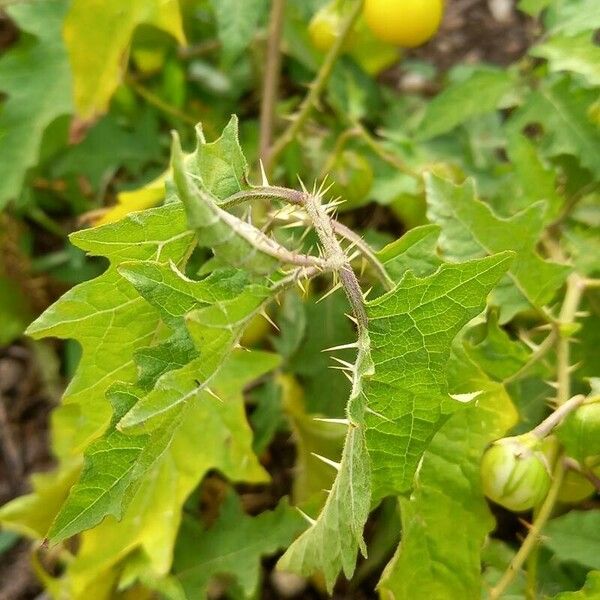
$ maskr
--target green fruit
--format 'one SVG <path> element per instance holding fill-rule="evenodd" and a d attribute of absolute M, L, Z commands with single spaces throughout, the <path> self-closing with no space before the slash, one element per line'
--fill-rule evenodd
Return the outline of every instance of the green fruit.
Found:
<path fill-rule="evenodd" d="M 485 495 L 493 501 L 512 511 L 519 512 L 531 509 L 541 503 L 549 489 L 551 481 L 546 458 L 541 449 L 540 440 L 530 433 L 519 436 L 506 438 L 496 441 L 484 454 L 481 465 L 482 484 Z"/>
<path fill-rule="evenodd" d="M 329 173 L 329 179 L 334 183 L 327 195 L 332 198 L 340 198 L 346 201 L 338 207 L 340 211 L 350 210 L 360 206 L 368 201 L 368 195 L 371 189 L 373 181 L 373 172 L 370 163 L 358 153 L 350 150 L 344 150 L 336 159 Z"/>
<path fill-rule="evenodd" d="M 589 399 L 570 415 L 560 427 L 558 431 L 558 435 L 570 454 L 579 460 L 588 456 L 592 456 L 600 454 L 600 397 L 596 396 Z"/>

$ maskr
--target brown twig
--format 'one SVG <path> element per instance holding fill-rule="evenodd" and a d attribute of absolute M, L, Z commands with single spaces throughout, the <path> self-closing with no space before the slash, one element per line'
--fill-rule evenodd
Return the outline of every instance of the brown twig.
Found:
<path fill-rule="evenodd" d="M 281 58 L 281 53 L 280 49 L 285 5 L 285 0 L 272 0 L 266 62 L 260 118 L 260 156 L 263 163 L 267 163 L 271 145 L 275 111 L 280 76 Z"/>

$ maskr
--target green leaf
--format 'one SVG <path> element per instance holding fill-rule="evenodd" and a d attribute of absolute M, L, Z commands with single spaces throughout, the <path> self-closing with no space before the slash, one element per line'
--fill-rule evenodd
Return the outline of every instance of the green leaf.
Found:
<path fill-rule="evenodd" d="M 339 461 L 346 432 L 345 427 L 337 423 L 318 420 L 319 415 L 306 413 L 303 390 L 297 382 L 291 377 L 282 378 L 280 380 L 282 387 L 282 401 L 285 412 L 289 420 L 296 447 L 295 478 L 293 484 L 292 498 L 295 504 L 301 504 L 316 494 L 320 494 L 331 487 L 336 471 L 328 464 L 319 459 L 316 455 L 326 458 L 335 462 Z"/>
<path fill-rule="evenodd" d="M 123 417 L 118 426 L 120 430 L 131 432 L 152 429 L 162 425 L 165 419 L 170 419 L 173 413 L 177 413 L 188 400 L 202 390 L 211 392 L 212 379 L 233 347 L 242 330 L 269 297 L 269 288 L 259 285 L 250 285 L 230 299 L 216 297 L 213 304 L 189 312 L 185 316 L 188 329 L 199 353 L 177 369 L 169 371 L 159 378 L 154 387 Z M 135 275 L 137 288 L 149 301 L 157 304 L 163 301 L 171 302 L 174 295 L 177 303 L 191 301 L 208 290 L 203 289 L 202 282 L 194 282 L 172 271 L 172 277 L 166 274 L 169 269 L 162 269 L 164 280 L 153 282 L 158 284 L 154 290 L 144 289 L 145 281 L 140 281 L 139 272 Z M 187 297 L 182 291 L 187 286 Z"/>
<path fill-rule="evenodd" d="M 228 265 L 248 269 L 261 274 L 267 274 L 277 269 L 278 261 L 272 252 L 266 253 L 258 248 L 261 241 L 264 247 L 272 248 L 277 244 L 249 223 L 220 208 L 219 201 L 236 192 L 249 187 L 247 181 L 247 165 L 239 145 L 237 119 L 233 116 L 219 139 L 209 144 L 204 140 L 201 130 L 197 131 L 197 146 L 194 153 L 184 157 L 178 136 L 174 134 L 171 161 L 175 186 L 178 195 L 185 206 L 190 226 L 197 231 L 198 244 L 212 249 L 217 259 Z"/>
<path fill-rule="evenodd" d="M 372 494 L 376 501 L 388 493 L 395 494 L 409 490 L 418 463 L 431 438 L 442 422 L 442 403 L 448 399 L 445 375 L 445 365 L 453 338 L 463 325 L 483 309 L 486 296 L 508 267 L 511 258 L 504 254 L 457 265 L 443 265 L 431 276 L 420 280 L 408 272 L 394 290 L 367 305 L 369 320 L 369 338 L 359 338 L 352 391 L 347 411 L 350 424 L 336 478 L 323 510 L 312 526 L 292 544 L 279 562 L 279 567 L 307 575 L 321 570 L 330 591 L 340 570 L 349 578 L 354 570 L 358 548 L 365 552 L 362 531 L 368 515 Z M 367 428 L 363 430 L 363 418 Z"/>
<path fill-rule="evenodd" d="M 394 281 L 399 281 L 406 272 L 410 270 L 419 277 L 430 275 L 441 265 L 442 261 L 437 254 L 437 244 L 441 229 L 438 225 L 424 225 L 410 229 L 400 238 L 386 246 L 376 254 Z"/>
<path fill-rule="evenodd" d="M 415 486 L 409 498 L 400 498 L 402 522 L 402 541 L 394 557 L 386 569 L 378 587 L 385 597 L 427 600 L 434 598 L 481 598 L 481 552 L 487 536 L 494 527 L 495 523 L 481 489 L 480 478 L 480 458 L 487 445 L 493 440 L 503 436 L 517 421 L 517 414 L 503 386 L 490 380 L 460 351 L 453 357 L 450 370 L 451 387 L 455 393 L 482 392 L 465 407 L 456 411 L 437 433 L 426 451 L 415 479 Z"/>
<path fill-rule="evenodd" d="M 471 359 L 488 375 L 498 381 L 502 381 L 513 375 L 526 364 L 532 354 L 522 342 L 512 339 L 506 331 L 499 326 L 497 312 L 490 311 L 486 323 L 476 328 L 471 328 L 464 339 L 465 349 Z M 532 368 L 534 374 L 537 370 Z"/>
<path fill-rule="evenodd" d="M 79 454 L 88 443 L 104 431 L 110 420 L 110 406 L 105 397 L 106 391 L 116 382 L 132 382 L 136 381 L 135 351 L 147 346 L 162 335 L 163 327 L 158 311 L 145 301 L 117 271 L 120 262 L 136 260 L 172 261 L 181 264 L 195 244 L 193 233 L 187 230 L 183 207 L 178 203 L 171 203 L 164 206 L 129 216 L 117 223 L 75 233 L 71 237 L 72 243 L 95 255 L 106 256 L 111 262 L 107 271 L 97 278 L 74 287 L 65 294 L 30 326 L 26 332 L 36 338 L 51 336 L 79 341 L 82 348 L 81 362 L 54 416 L 54 449 L 61 458 L 70 455 Z"/>
<path fill-rule="evenodd" d="M 73 0 L 64 24 L 64 36 L 71 63 L 74 81 L 74 94 L 77 113 L 84 119 L 90 119 L 99 114 L 106 112 L 111 97 L 119 85 L 128 54 L 132 35 L 137 27 L 142 24 L 150 25 L 163 30 L 172 35 L 180 44 L 185 42 L 178 0 L 131 0 L 124 5 L 120 0 L 105 0 L 92 4 L 87 0 Z"/>
<path fill-rule="evenodd" d="M 574 592 L 564 592 L 559 594 L 554 597 L 554 600 L 594 600 L 600 597 L 600 571 L 591 571 L 588 575 L 584 586 L 581 590 Z"/>
<path fill-rule="evenodd" d="M 571 0 L 558 3 L 558 8 L 551 29 L 552 32 L 560 32 L 569 35 L 575 35 L 584 32 L 590 32 L 600 27 L 600 7 L 595 0 Z"/>
<path fill-rule="evenodd" d="M 123 558 L 140 548 L 145 554 L 145 571 L 163 576 L 170 568 L 175 540 L 181 518 L 183 505 L 190 493 L 210 470 L 216 469 L 233 481 L 263 483 L 268 480 L 268 476 L 252 452 L 252 433 L 247 422 L 242 391 L 245 386 L 276 366 L 279 361 L 278 356 L 264 352 L 249 352 L 240 350 L 233 353 L 214 379 L 212 384 L 221 401 L 205 392 L 189 398 L 169 446 L 160 452 L 149 448 L 156 456 L 150 467 L 144 474 L 120 521 L 110 516 L 92 529 L 82 534 L 82 545 L 78 554 L 67 570 L 64 585 L 70 588 L 72 595 L 107 575 L 108 570 L 122 564 Z M 108 462 L 124 462 L 132 456 L 124 446 L 102 459 L 102 477 L 95 481 L 103 485 L 110 482 L 110 474 L 118 467 Z M 89 501 L 90 483 L 88 489 L 84 486 L 75 491 L 75 497 L 83 511 L 89 507 Z M 90 515 L 82 513 L 82 518 L 93 520 Z M 106 502 L 113 503 L 109 495 Z"/>
<path fill-rule="evenodd" d="M 591 569 L 600 569 L 600 513 L 596 511 L 572 511 L 550 521 L 546 526 L 543 532 L 542 543 L 551 549 L 559 560 L 576 562 Z"/>
<path fill-rule="evenodd" d="M 562 207 L 563 200 L 557 190 L 557 175 L 555 171 L 544 164 L 541 159 L 538 148 L 529 138 L 513 128 L 506 127 L 507 142 L 506 151 L 513 166 L 522 190 L 521 197 L 514 199 L 517 201 L 516 206 L 520 209 L 526 208 L 538 201 L 542 200 L 546 202 L 545 220 L 548 224 L 558 216 Z"/>
<path fill-rule="evenodd" d="M 242 4 L 235 0 L 211 0 L 211 4 L 215 13 L 218 27 L 218 35 L 223 51 L 225 62 L 230 65 L 248 48 L 259 26 L 262 22 L 267 12 L 268 4 L 265 0 L 245 0 Z"/>
<path fill-rule="evenodd" d="M 472 118 L 495 110 L 504 96 L 509 92 L 514 85 L 513 79 L 509 72 L 504 70 L 486 68 L 474 71 L 466 80 L 453 83 L 447 87 L 427 105 L 424 115 L 416 134 L 417 139 L 423 141 L 447 133 L 456 127 Z"/>
<path fill-rule="evenodd" d="M 409 272 L 403 278 L 396 289 L 368 304 L 369 325 L 372 358 L 376 372 L 363 384 L 367 400 L 366 429 L 367 446 L 372 465 L 374 499 L 404 493 L 410 489 L 417 466 L 433 435 L 443 422 L 442 405 L 448 398 L 446 371 L 452 341 L 461 328 L 484 309 L 487 296 L 509 267 L 512 259 L 507 252 L 499 255 L 455 265 L 444 264 L 433 274 L 422 279 L 416 277 Z"/>
<path fill-rule="evenodd" d="M 126 127 L 114 115 L 108 115 L 91 128 L 81 143 L 69 147 L 66 151 L 52 166 L 52 176 L 58 178 L 68 176 L 84 176 L 95 191 L 99 191 L 115 174 L 120 169 L 124 169 L 133 174 L 139 174 L 143 166 L 150 162 L 160 162 L 162 158 L 157 116 L 147 109 L 139 115 L 132 127 Z M 164 195 L 164 185 L 160 185 L 160 191 Z"/>
<path fill-rule="evenodd" d="M 548 60 L 551 71 L 569 71 L 580 75 L 592 86 L 600 86 L 600 48 L 593 42 L 591 33 L 587 32 L 573 37 L 562 35 L 553 36 L 545 42 L 530 49 L 530 54 Z"/>
<path fill-rule="evenodd" d="M 330 593 L 341 569 L 349 579 L 354 571 L 359 547 L 366 555 L 366 548 L 363 538 L 363 529 L 370 509 L 370 462 L 366 446 L 363 422 L 364 418 L 365 402 L 362 386 L 366 377 L 372 375 L 373 371 L 368 339 L 364 333 L 358 342 L 358 352 L 355 364 L 352 391 L 348 403 L 347 414 L 350 425 L 347 432 L 340 464 L 331 463 L 332 468 L 337 469 L 337 474 L 324 506 L 316 521 L 311 521 L 311 527 L 300 536 L 287 550 L 278 563 L 278 569 L 293 571 L 306 576 L 319 572 L 323 573 L 327 589 Z"/>
<path fill-rule="evenodd" d="M 273 355 L 264 355 L 260 353 L 230 354 L 234 342 L 239 333 L 232 319 L 226 336 L 218 336 L 219 344 L 203 348 L 198 359 L 192 340 L 185 331 L 184 318 L 194 309 L 215 305 L 226 312 L 228 304 L 252 293 L 257 286 L 247 287 L 244 274 L 223 276 L 216 274 L 202 281 L 192 281 L 182 276 L 174 267 L 146 261 L 122 263 L 119 270 L 136 288 L 143 297 L 158 308 L 165 323 L 172 329 L 173 335 L 158 346 L 140 350 L 136 355 L 140 377 L 136 387 L 113 386 L 108 392 L 114 408 L 112 425 L 107 433 L 86 450 L 84 471 L 53 525 L 49 537 L 56 543 L 96 524 L 109 513 L 120 519 L 127 504 L 147 473 L 167 450 L 185 420 L 192 417 L 190 405 L 197 403 L 210 407 L 216 402 L 213 394 L 236 389 L 256 368 L 259 376 L 264 368 L 274 367 L 279 360 Z M 128 435 L 122 432 L 131 423 L 135 424 L 144 423 L 143 435 Z M 159 428 L 149 433 L 148 420 L 157 414 L 161 416 Z M 197 383 L 197 377 L 210 380 L 210 391 Z M 254 304 L 250 304 L 242 324 L 251 318 Z M 221 465 L 224 470 L 232 472 L 232 465 L 226 462 L 223 455 Z M 241 434 L 232 424 L 232 433 L 239 442 Z M 204 415 L 204 424 L 208 424 L 210 418 Z M 260 294 L 259 303 L 265 298 Z"/>
<path fill-rule="evenodd" d="M 508 250 L 515 252 L 515 258 L 509 272 L 492 295 L 492 303 L 500 308 L 500 323 L 508 321 L 518 312 L 531 308 L 540 308 L 552 300 L 557 291 L 563 283 L 569 270 L 567 267 L 543 260 L 535 250 L 544 226 L 543 204 L 536 204 L 508 219 L 504 219 L 495 215 L 491 208 L 477 199 L 474 182 L 468 179 L 461 187 L 432 175 L 426 175 L 426 183 L 429 218 L 442 227 L 440 245 L 445 257 L 454 260 L 462 260 Z"/>
<path fill-rule="evenodd" d="M 39 157 L 43 134 L 47 127 L 59 117 L 72 112 L 71 89 L 71 79 L 68 61 L 61 36 L 62 22 L 69 3 L 64 0 L 52 0 L 38 4 L 16 3 L 5 9 L 22 31 L 21 40 L 0 58 L 0 91 L 8 96 L 0 112 L 0 155 L 4 157 L 0 164 L 0 210 L 10 200 L 15 199 L 20 193 L 28 170 L 35 165 Z"/>
<path fill-rule="evenodd" d="M 588 114 L 588 109 L 597 98 L 596 92 L 575 86 L 566 76 L 554 83 L 544 82 L 529 95 L 523 105 L 510 117 L 509 124 L 522 129 L 531 124 L 541 124 L 544 135 L 542 140 L 544 151 L 549 156 L 554 157 L 564 154 L 572 154 L 579 160 L 582 166 L 594 173 L 600 171 L 600 126 L 592 121 Z"/>
<path fill-rule="evenodd" d="M 234 493 L 230 492 L 221 507 L 219 518 L 206 530 L 199 523 L 189 518 L 184 520 L 175 551 L 174 571 L 190 600 L 205 597 L 208 584 L 213 577 L 228 575 L 233 576 L 242 589 L 246 598 L 250 598 L 257 591 L 261 570 L 261 561 L 262 557 L 271 555 L 288 545 L 306 526 L 302 517 L 283 500 L 273 511 L 266 511 L 252 518 L 243 512 L 239 499 Z"/>

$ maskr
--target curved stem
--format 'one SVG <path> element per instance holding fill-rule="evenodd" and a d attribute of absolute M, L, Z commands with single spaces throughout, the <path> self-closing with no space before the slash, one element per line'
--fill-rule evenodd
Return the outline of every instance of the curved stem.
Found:
<path fill-rule="evenodd" d="M 276 141 L 272 147 L 266 164 L 267 172 L 271 171 L 276 160 L 287 146 L 299 133 L 310 115 L 331 75 L 333 68 L 354 25 L 362 10 L 363 0 L 357 0 L 343 25 L 340 34 L 327 54 L 315 79 L 310 86 L 309 91 L 302 102 L 298 112 L 293 121 Z"/>
<path fill-rule="evenodd" d="M 141 84 L 133 77 L 129 75 L 125 75 L 125 81 L 136 93 L 150 104 L 161 111 L 181 121 L 190 125 L 196 125 L 197 121 L 192 117 L 182 111 L 178 108 L 169 104 L 153 92 Z"/>
<path fill-rule="evenodd" d="M 219 204 L 220 207 L 226 209 L 242 204 L 250 199 L 277 199 L 285 201 L 291 204 L 299 205 L 303 205 L 305 194 L 302 192 L 288 188 L 276 186 L 262 186 L 240 191 L 228 197 Z"/>
<path fill-rule="evenodd" d="M 584 402 L 585 398 L 583 395 L 577 395 L 562 404 L 543 421 L 536 427 L 532 431 L 533 434 L 540 439 L 542 439 L 549 435 L 564 419 L 569 414 L 575 410 Z"/>

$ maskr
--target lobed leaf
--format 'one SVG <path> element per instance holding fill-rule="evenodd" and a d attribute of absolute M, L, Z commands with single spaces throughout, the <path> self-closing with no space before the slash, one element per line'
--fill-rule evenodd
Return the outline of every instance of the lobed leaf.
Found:
<path fill-rule="evenodd" d="M 184 519 L 175 550 L 174 571 L 189 599 L 205 598 L 208 584 L 214 576 L 232 575 L 241 588 L 245 597 L 250 598 L 257 592 L 261 571 L 261 557 L 270 555 L 287 546 L 297 534 L 305 528 L 306 524 L 300 515 L 288 505 L 286 500 L 281 501 L 273 511 L 266 511 L 254 517 L 250 517 L 244 513 L 238 497 L 230 491 L 221 507 L 219 517 L 208 529 L 204 529 L 196 520 Z"/>
<path fill-rule="evenodd" d="M 450 384 L 454 392 L 464 393 L 480 391 L 476 399 L 456 411 L 435 435 L 424 454 L 420 468 L 415 476 L 414 489 L 409 497 L 401 497 L 402 539 L 394 557 L 385 569 L 379 588 L 382 597 L 392 599 L 410 598 L 415 600 L 437 598 L 477 599 L 481 597 L 481 552 L 486 538 L 495 524 L 481 489 L 480 478 L 480 458 L 487 445 L 493 440 L 503 436 L 517 421 L 517 414 L 503 386 L 490 380 L 458 347 L 451 360 Z"/>
<path fill-rule="evenodd" d="M 496 216 L 490 207 L 477 199 L 474 183 L 471 179 L 459 186 L 428 173 L 426 180 L 428 207 L 428 217 L 442 227 L 440 245 L 445 257 L 454 260 L 463 260 L 504 251 L 514 251 L 515 258 L 509 271 L 492 295 L 492 303 L 500 308 L 500 323 L 507 322 L 518 312 L 531 308 L 540 308 L 552 300 L 555 294 L 564 282 L 569 271 L 568 267 L 544 260 L 537 254 L 536 247 L 544 226 L 544 212 L 541 202 L 507 219 Z"/>
<path fill-rule="evenodd" d="M 408 491 L 412 485 L 414 474 L 423 454 L 434 434 L 443 422 L 442 406 L 449 396 L 446 378 L 447 364 L 453 339 L 464 325 L 483 310 L 488 295 L 507 270 L 512 260 L 509 252 L 456 265 L 444 264 L 434 274 L 421 279 L 408 272 L 394 290 L 367 305 L 371 343 L 371 354 L 375 369 L 374 374 L 365 382 L 364 391 L 367 399 L 366 426 L 366 442 L 372 466 L 373 495 L 376 501 L 386 495 L 397 495 Z"/>

